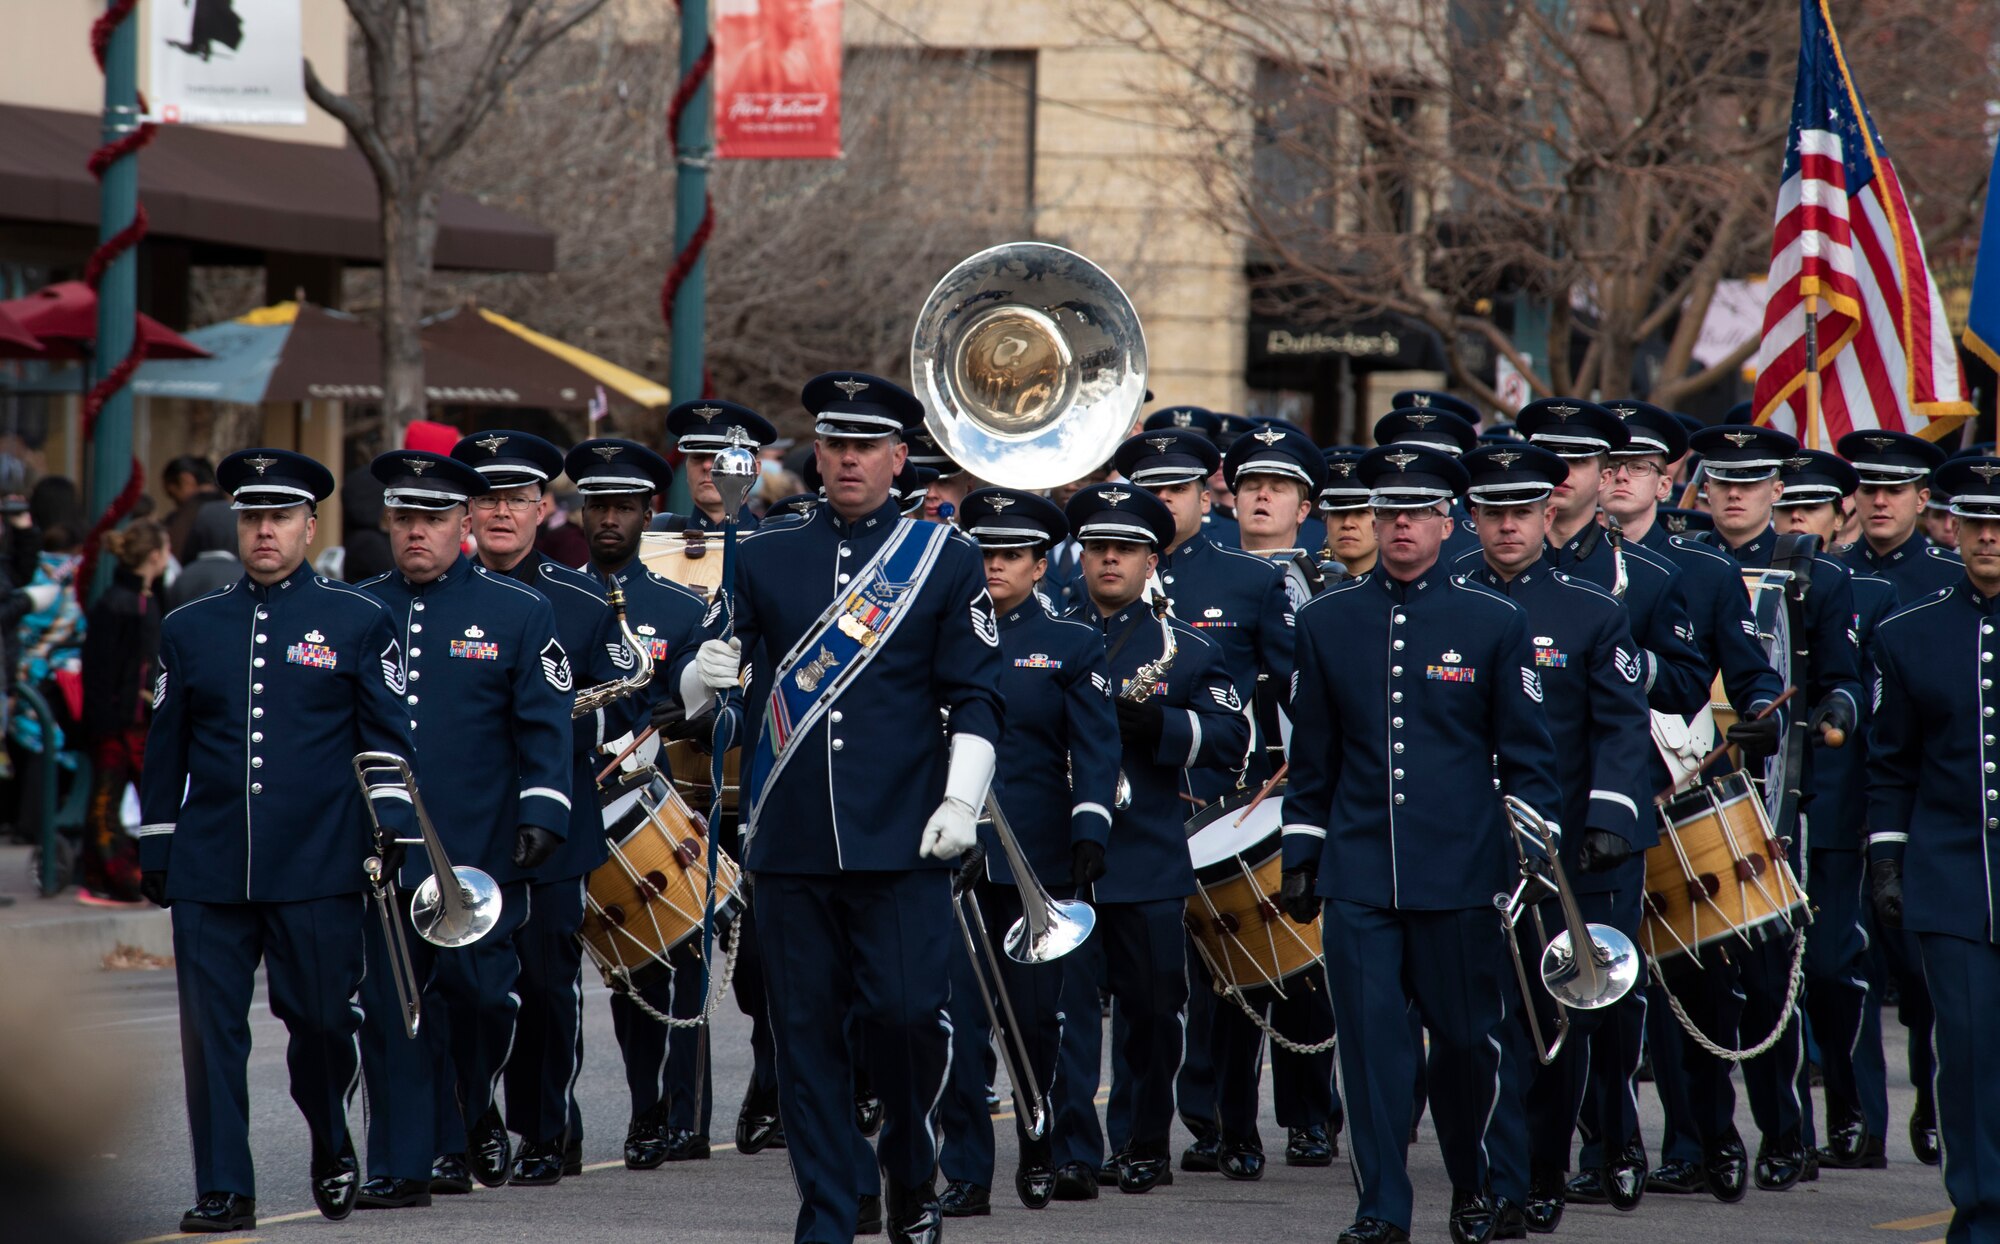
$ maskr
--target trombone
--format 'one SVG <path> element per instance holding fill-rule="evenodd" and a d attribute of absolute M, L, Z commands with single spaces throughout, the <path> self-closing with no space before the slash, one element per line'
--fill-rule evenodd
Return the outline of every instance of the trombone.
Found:
<path fill-rule="evenodd" d="M 434 945 L 455 949 L 477 942 L 495 926 L 501 913 L 501 891 L 491 876 L 473 865 L 453 867 L 423 803 L 408 761 L 396 753 L 372 751 L 357 754 L 351 762 L 372 822 L 375 851 L 363 862 L 390 956 L 390 963 L 407 1036 L 415 1037 L 421 1021 L 421 992 L 402 925 L 396 917 L 397 889 L 394 876 L 386 872 L 384 864 L 388 844 L 425 846 L 433 871 L 414 894 L 409 918 L 418 935 Z M 393 839 L 377 813 L 374 800 L 383 797 L 407 800 L 412 806 L 420 837 Z M 440 878 L 451 876 L 457 884 L 441 887 Z"/>
<path fill-rule="evenodd" d="M 1511 893 L 1495 894 L 1493 901 L 1499 912 L 1540 1063 L 1553 1063 L 1569 1032 L 1568 1009 L 1595 1010 L 1615 1004 L 1635 985 L 1639 974 L 1639 957 L 1632 939 L 1608 924 L 1585 923 L 1559 858 L 1559 845 L 1543 817 L 1514 795 L 1503 800 L 1522 878 Z M 1554 1042 L 1545 1043 L 1526 969 L 1521 959 L 1516 927 L 1524 911 L 1531 917 L 1542 952 L 1538 970 L 1546 991 L 1558 1004 Z M 1547 936 L 1538 902 L 1546 893 L 1528 894 L 1531 889 L 1555 891 L 1567 927 L 1552 939 Z M 1547 874 L 1537 870 L 1526 849 L 1528 841 L 1538 846 L 1547 858 Z M 1588 944 L 1588 954 L 1575 954 L 1573 947 Z"/>
<path fill-rule="evenodd" d="M 969 890 L 953 899 L 953 908 L 991 1028 L 996 1032 L 996 1044 L 1006 1065 L 1017 1113 L 1029 1138 L 1038 1140 L 1047 1134 L 1050 1121 L 1042 1092 L 1032 1068 L 1023 1033 L 1003 983 L 999 961 L 975 895 Z M 1035 876 L 997 800 L 989 794 L 986 805 L 993 829 L 1021 895 L 1024 913 L 1008 930 L 1003 944 L 1008 957 L 1024 965 L 1048 964 L 1080 946 L 1094 929 L 1094 909 L 1083 900 L 1056 900 Z"/>

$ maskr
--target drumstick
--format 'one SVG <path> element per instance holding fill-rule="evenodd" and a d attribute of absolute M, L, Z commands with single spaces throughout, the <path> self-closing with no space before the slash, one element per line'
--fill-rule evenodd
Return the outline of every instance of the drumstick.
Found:
<path fill-rule="evenodd" d="M 1283 780 L 1288 770 L 1288 761 L 1282 764 L 1235 820 L 1234 825 L 1239 827 L 1271 793 L 1279 782 Z"/>
<path fill-rule="evenodd" d="M 635 737 L 633 741 L 596 776 L 596 781 L 600 783 L 615 770 L 656 732 L 657 727 L 649 725 L 642 733 Z"/>
<path fill-rule="evenodd" d="M 1788 701 L 1796 693 L 1796 688 L 1792 687 L 1785 690 L 1779 697 L 1750 719 L 1754 721 L 1765 719 Z M 1726 752 L 1731 745 L 1725 741 L 1717 746 L 1701 760 L 1695 771 L 1698 774 Z M 1655 803 L 1663 802 L 1673 797 L 1677 787 L 1671 786 L 1655 796 Z"/>

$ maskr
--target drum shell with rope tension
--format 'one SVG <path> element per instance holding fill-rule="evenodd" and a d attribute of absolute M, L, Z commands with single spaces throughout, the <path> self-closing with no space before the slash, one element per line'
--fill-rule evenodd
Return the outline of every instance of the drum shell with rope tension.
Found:
<path fill-rule="evenodd" d="M 1185 923 L 1219 987 L 1240 989 L 1275 986 L 1322 961 L 1321 919 L 1317 915 L 1309 925 L 1297 925 L 1277 906 L 1282 880 L 1282 795 L 1274 793 L 1251 809 L 1257 793 L 1243 790 L 1207 808 L 1188 821 L 1188 843 L 1198 891 L 1188 899 Z"/>
<path fill-rule="evenodd" d="M 1693 789 L 1661 806 L 1661 841 L 1647 851 L 1641 944 L 1650 959 L 1664 965 L 1688 956 L 1698 963 L 1707 947 L 1734 942 L 1756 943 L 1787 936 L 1807 920 L 1807 901 L 1782 847 L 1773 837 L 1764 804 L 1741 771 Z"/>
<path fill-rule="evenodd" d="M 715 792 L 711 785 L 711 755 L 703 746 L 689 740 L 675 739 L 667 742 L 661 751 L 676 790 L 683 800 L 693 805 L 706 807 L 711 816 L 720 810 L 734 813 L 739 810 L 739 775 L 741 748 L 732 748 L 724 758 L 724 786 Z"/>

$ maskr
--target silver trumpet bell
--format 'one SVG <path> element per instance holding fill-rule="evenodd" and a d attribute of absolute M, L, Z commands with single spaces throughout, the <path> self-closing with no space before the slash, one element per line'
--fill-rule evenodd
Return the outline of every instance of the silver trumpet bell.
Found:
<path fill-rule="evenodd" d="M 408 844 L 421 840 L 433 870 L 412 897 L 411 921 L 419 935 L 436 946 L 454 948 L 474 944 L 494 928 L 501 913 L 502 901 L 499 886 L 489 874 L 471 865 L 453 867 L 417 790 L 414 776 L 406 759 L 392 752 L 363 752 L 353 758 L 357 779 L 370 797 L 366 800 L 373 818 L 375 801 L 384 790 L 395 791 L 412 803 L 421 839 L 397 841 Z M 456 885 L 440 886 L 441 877 L 454 877 Z"/>

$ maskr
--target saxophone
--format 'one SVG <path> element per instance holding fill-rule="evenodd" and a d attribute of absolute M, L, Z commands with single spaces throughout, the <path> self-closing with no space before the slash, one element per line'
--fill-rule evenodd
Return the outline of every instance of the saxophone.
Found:
<path fill-rule="evenodd" d="M 634 672 L 624 678 L 580 690 L 576 694 L 572 712 L 573 719 L 588 716 L 609 704 L 643 689 L 651 680 L 655 672 L 649 649 L 632 631 L 626 613 L 623 588 L 614 583 L 608 595 L 608 603 L 613 611 L 625 645 L 636 657 Z"/>
<path fill-rule="evenodd" d="M 1160 628 L 1162 650 L 1157 658 L 1141 663 L 1120 694 L 1120 698 L 1134 702 L 1142 702 L 1151 696 L 1164 681 L 1175 660 L 1177 643 L 1171 627 L 1171 601 L 1156 584 L 1151 590 L 1151 609 Z M 1132 790 L 1128 777 L 1121 767 L 1116 780 L 1114 806 L 1121 810 L 1129 808 L 1132 800 Z"/>

